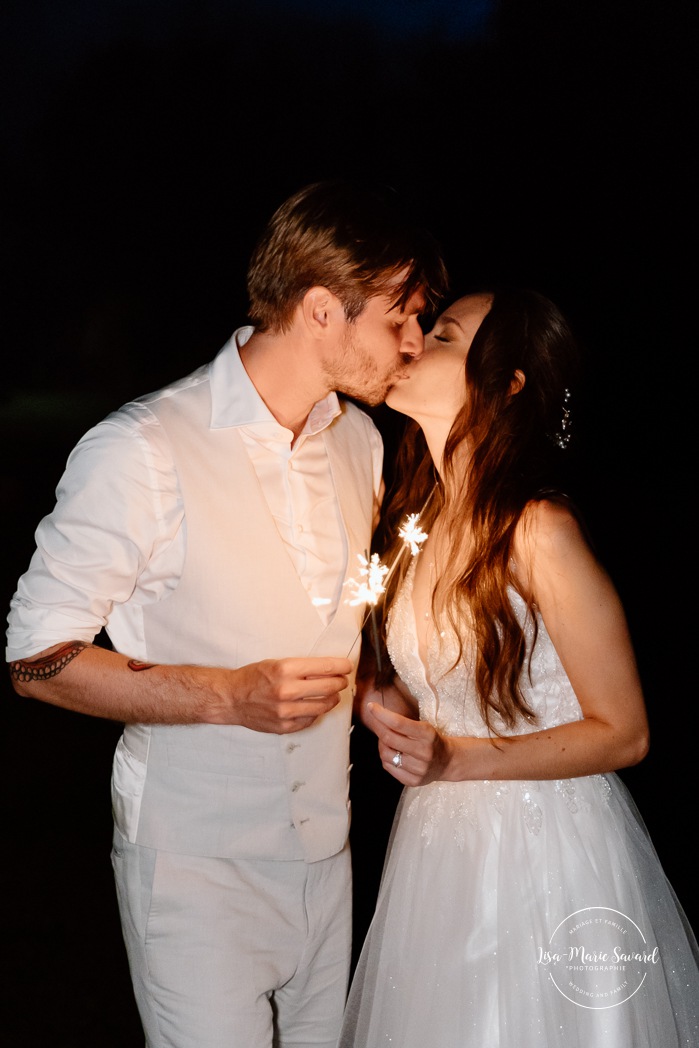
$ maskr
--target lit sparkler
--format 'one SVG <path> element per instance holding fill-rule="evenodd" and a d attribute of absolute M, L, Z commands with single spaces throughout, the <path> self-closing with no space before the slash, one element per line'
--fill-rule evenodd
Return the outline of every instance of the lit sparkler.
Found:
<path fill-rule="evenodd" d="M 398 530 L 399 535 L 404 541 L 406 547 L 410 548 L 411 554 L 414 558 L 420 551 L 420 548 L 427 538 L 429 534 L 418 526 L 420 514 L 416 513 L 412 513 L 407 518 L 405 522 Z"/>
<path fill-rule="evenodd" d="M 347 584 L 354 592 L 352 597 L 347 600 L 350 605 L 367 604 L 370 609 L 372 635 L 377 661 L 377 670 L 381 671 L 381 657 L 376 612 L 376 606 L 381 596 L 385 591 L 384 579 L 390 570 L 381 562 L 377 553 L 372 554 L 370 558 L 366 550 L 364 555 L 358 554 L 358 558 L 360 562 L 360 582 L 352 578 L 347 580 Z M 366 622 L 365 615 L 360 632 Z"/>
<path fill-rule="evenodd" d="M 375 607 L 385 590 L 384 579 L 389 570 L 380 560 L 378 554 L 374 553 L 369 557 L 365 550 L 365 555 L 357 554 L 361 565 L 359 573 L 361 582 L 352 578 L 348 579 L 346 584 L 354 591 L 352 598 L 348 598 L 347 603 L 353 606 L 360 604 L 367 604 Z"/>
<path fill-rule="evenodd" d="M 352 591 L 352 596 L 345 602 L 353 606 L 364 604 L 368 606 L 369 610 L 363 620 L 357 639 L 365 625 L 368 617 L 371 616 L 372 635 L 377 661 L 377 670 L 381 672 L 381 656 L 376 615 L 376 607 L 381 597 L 385 592 L 387 583 L 400 560 L 402 551 L 399 552 L 390 568 L 383 564 L 376 552 L 370 556 L 366 550 L 364 554 L 357 554 L 360 564 L 359 579 L 349 578 L 346 583 Z M 419 553 L 422 546 L 429 534 L 419 527 L 420 513 L 411 513 L 397 531 L 403 540 L 405 549 L 409 549 L 413 557 Z"/>

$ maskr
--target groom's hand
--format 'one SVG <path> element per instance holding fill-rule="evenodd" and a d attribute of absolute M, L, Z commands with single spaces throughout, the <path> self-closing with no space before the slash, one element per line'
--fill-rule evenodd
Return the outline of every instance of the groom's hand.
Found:
<path fill-rule="evenodd" d="M 216 722 L 239 724 L 256 731 L 283 734 L 296 732 L 310 726 L 319 717 L 327 713 L 339 703 L 341 692 L 348 687 L 352 664 L 347 658 L 329 657 L 308 657 L 260 661 L 224 673 L 219 716 Z"/>

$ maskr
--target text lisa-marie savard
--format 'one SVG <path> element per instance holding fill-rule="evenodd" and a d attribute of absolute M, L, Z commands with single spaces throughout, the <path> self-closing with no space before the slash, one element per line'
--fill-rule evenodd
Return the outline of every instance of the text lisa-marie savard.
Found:
<path fill-rule="evenodd" d="M 651 951 L 626 951 L 618 947 L 614 947 L 608 951 L 599 951 L 589 950 L 582 946 L 571 946 L 563 953 L 545 950 L 539 946 L 537 953 L 537 963 L 546 966 L 553 964 L 567 963 L 572 964 L 577 963 L 587 967 L 593 965 L 602 965 L 617 966 L 623 970 L 623 966 L 627 963 L 657 964 L 660 960 L 659 950 L 657 946 Z"/>

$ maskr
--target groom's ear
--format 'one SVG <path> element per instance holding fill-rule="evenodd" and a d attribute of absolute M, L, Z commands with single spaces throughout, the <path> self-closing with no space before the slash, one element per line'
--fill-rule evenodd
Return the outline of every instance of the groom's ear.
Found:
<path fill-rule="evenodd" d="M 509 388 L 509 393 L 511 396 L 520 392 L 524 386 L 526 381 L 526 377 L 523 371 L 516 369 Z"/>
<path fill-rule="evenodd" d="M 337 320 L 344 318 L 344 310 L 338 298 L 329 289 L 322 286 L 314 286 L 306 291 L 300 304 L 300 311 L 307 329 L 316 338 L 325 338 L 331 331 Z"/>

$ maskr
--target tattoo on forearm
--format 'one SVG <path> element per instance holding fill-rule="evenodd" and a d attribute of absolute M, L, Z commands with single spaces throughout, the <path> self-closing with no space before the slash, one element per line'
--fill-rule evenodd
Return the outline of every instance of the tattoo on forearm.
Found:
<path fill-rule="evenodd" d="M 9 665 L 9 670 L 12 679 L 21 682 L 25 682 L 46 680 L 56 676 L 78 655 L 88 646 L 85 642 L 73 641 L 63 645 L 54 652 L 34 661 L 24 660 L 13 661 Z"/>
<path fill-rule="evenodd" d="M 138 672 L 152 668 L 157 664 L 145 663 L 134 659 L 130 659 L 127 664 L 129 669 L 135 672 Z"/>

